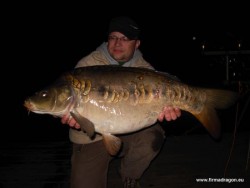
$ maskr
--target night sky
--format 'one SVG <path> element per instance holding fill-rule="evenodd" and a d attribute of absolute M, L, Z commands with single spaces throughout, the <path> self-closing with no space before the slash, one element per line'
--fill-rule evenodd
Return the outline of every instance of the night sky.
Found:
<path fill-rule="evenodd" d="M 91 52 L 105 40 L 108 23 L 112 17 L 126 15 L 136 20 L 142 31 L 140 48 L 144 56 L 156 69 L 174 74 L 187 83 L 220 87 L 224 87 L 225 73 L 224 57 L 216 58 L 204 55 L 201 45 L 205 44 L 205 51 L 223 51 L 250 50 L 249 12 L 244 5 L 213 5 L 204 3 L 204 5 L 188 5 L 169 6 L 151 5 L 149 10 L 138 6 L 120 5 L 109 6 L 100 11 L 94 6 L 72 6 L 67 4 L 45 5 L 34 4 L 27 6 L 18 4 L 9 6 L 4 17 L 3 30 L 5 65 L 7 69 L 1 70 L 9 76 L 4 76 L 3 82 L 6 87 L 1 90 L 5 92 L 3 98 L 7 105 L 4 110 L 9 123 L 5 125 L 3 129 L 14 130 L 14 135 L 22 137 L 23 130 L 42 133 L 53 130 L 66 130 L 68 126 L 62 126 L 59 119 L 53 118 L 46 118 L 41 115 L 30 114 L 29 117 L 23 106 L 24 98 L 54 81 L 62 72 L 72 69 L 79 59 Z M 249 56 L 236 59 L 240 62 L 244 59 L 245 70 L 250 68 Z M 247 72 L 239 72 L 244 75 L 239 78 L 229 78 L 236 81 L 240 79 L 245 81 Z M 241 62 L 232 68 L 242 69 Z M 67 131 L 62 131 L 63 138 Z M 240 42 L 241 48 L 237 47 Z M 0 132 L 5 135 L 5 131 Z"/>

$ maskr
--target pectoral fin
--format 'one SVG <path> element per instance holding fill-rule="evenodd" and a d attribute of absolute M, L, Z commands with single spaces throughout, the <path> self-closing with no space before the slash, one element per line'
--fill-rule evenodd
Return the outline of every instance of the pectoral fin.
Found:
<path fill-rule="evenodd" d="M 102 135 L 103 137 L 104 144 L 109 154 L 113 156 L 117 154 L 119 151 L 121 147 L 122 142 L 121 139 L 113 135 L 109 134 L 104 134 Z"/>
<path fill-rule="evenodd" d="M 86 118 L 82 116 L 76 111 L 72 112 L 70 112 L 71 115 L 79 124 L 82 130 L 86 132 L 89 137 L 92 138 L 94 136 L 95 130 L 94 125 L 91 121 Z"/>

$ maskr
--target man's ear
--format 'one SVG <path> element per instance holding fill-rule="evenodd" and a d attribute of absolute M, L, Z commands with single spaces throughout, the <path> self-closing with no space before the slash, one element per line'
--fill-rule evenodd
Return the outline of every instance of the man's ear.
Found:
<path fill-rule="evenodd" d="M 136 40 L 136 49 L 139 48 L 141 42 L 138 38 L 138 40 Z"/>

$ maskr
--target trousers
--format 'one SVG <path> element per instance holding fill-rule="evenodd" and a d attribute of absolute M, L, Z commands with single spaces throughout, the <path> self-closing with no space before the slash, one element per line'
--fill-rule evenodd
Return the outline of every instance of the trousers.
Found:
<path fill-rule="evenodd" d="M 157 155 L 161 149 L 165 139 L 165 133 L 160 124 L 156 122 L 156 124 L 147 128 L 131 134 L 117 136 L 122 140 L 123 145 L 117 157 L 121 157 L 120 173 L 122 181 L 128 178 L 139 180 L 145 171 L 149 166 L 151 162 Z M 77 144 L 73 143 L 73 150 L 71 158 L 71 188 L 107 188 L 107 178 L 109 163 L 115 157 L 108 154 L 102 140 L 96 142 L 88 144 Z"/>

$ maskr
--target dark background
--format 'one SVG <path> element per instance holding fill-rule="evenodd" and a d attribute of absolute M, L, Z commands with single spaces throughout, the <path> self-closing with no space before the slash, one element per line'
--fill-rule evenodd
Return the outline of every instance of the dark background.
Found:
<path fill-rule="evenodd" d="M 126 15 L 136 20 L 140 26 L 142 31 L 140 48 L 146 58 L 156 69 L 174 74 L 188 84 L 226 88 L 247 92 L 249 88 L 250 63 L 248 54 L 230 55 L 231 51 L 243 52 L 250 49 L 249 12 L 246 5 L 238 3 L 224 4 L 212 3 L 194 4 L 190 3 L 174 5 L 167 4 L 161 5 L 156 3 L 136 5 L 125 1 L 123 4 L 108 4 L 104 7 L 97 5 L 75 5 L 67 3 L 49 4 L 19 4 L 15 3 L 4 6 L 2 29 L 3 53 L 2 68 L 2 101 L 3 111 L 1 137 L 7 137 L 11 139 L 68 139 L 68 126 L 60 124 L 60 120 L 46 115 L 29 114 L 23 106 L 23 102 L 26 97 L 54 81 L 62 72 L 72 69 L 79 59 L 91 52 L 105 40 L 108 23 L 111 18 L 122 15 Z M 223 112 L 219 112 L 224 123 L 223 130 L 228 131 L 234 131 L 234 120 L 236 115 L 240 116 L 243 112 L 242 122 L 240 126 L 242 130 L 249 130 L 249 116 L 249 107 L 246 106 L 247 98 L 243 98 L 237 111 L 237 105 Z M 169 124 L 180 123 L 179 127 L 166 125 L 169 134 L 183 134 L 197 127 L 193 127 L 195 120 L 184 112 L 182 118 Z M 229 81 L 226 77 L 226 54 L 230 58 Z M 218 56 L 208 55 L 204 52 L 213 52 L 222 51 L 225 55 Z M 205 45 L 204 50 L 201 45 Z"/>

